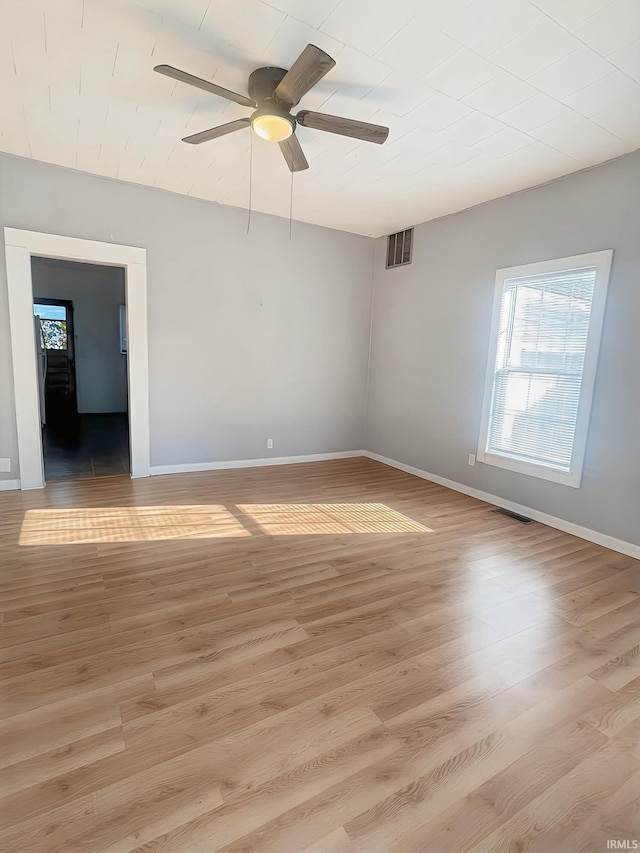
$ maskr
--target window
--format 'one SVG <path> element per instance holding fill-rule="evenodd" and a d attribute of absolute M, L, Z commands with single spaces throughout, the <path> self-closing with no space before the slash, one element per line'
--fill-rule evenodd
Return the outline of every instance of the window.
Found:
<path fill-rule="evenodd" d="M 43 349 L 52 350 L 62 350 L 66 351 L 68 347 L 67 326 L 67 310 L 65 305 L 36 303 L 34 306 L 34 314 L 40 318 L 40 324 L 41 344 Z"/>
<path fill-rule="evenodd" d="M 412 261 L 413 227 L 405 230 L 388 236 L 387 255 L 386 267 L 389 269 L 404 265 L 410 264 Z"/>
<path fill-rule="evenodd" d="M 501 270 L 496 275 L 496 288 L 478 458 L 482 462 L 576 487 L 580 485 L 592 395 L 612 252 L 608 250 L 585 255 Z"/>

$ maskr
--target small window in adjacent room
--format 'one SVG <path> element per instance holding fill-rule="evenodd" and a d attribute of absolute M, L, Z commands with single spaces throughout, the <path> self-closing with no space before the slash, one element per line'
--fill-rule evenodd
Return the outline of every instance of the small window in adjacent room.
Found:
<path fill-rule="evenodd" d="M 67 310 L 64 305 L 35 303 L 34 306 L 34 313 L 40 320 L 40 329 L 41 345 L 43 349 L 50 350 L 67 350 L 68 346 L 67 333 Z"/>
<path fill-rule="evenodd" d="M 412 260 L 413 227 L 405 230 L 388 236 L 387 257 L 386 268 L 388 269 L 404 265 L 410 264 Z"/>
<path fill-rule="evenodd" d="M 496 277 L 496 287 L 478 457 L 478 461 L 575 487 L 580 484 L 612 252 L 606 251 L 500 270 Z"/>

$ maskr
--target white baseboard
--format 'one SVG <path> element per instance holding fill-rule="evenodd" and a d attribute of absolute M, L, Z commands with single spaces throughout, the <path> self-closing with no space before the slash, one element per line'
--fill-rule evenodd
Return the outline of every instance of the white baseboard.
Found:
<path fill-rule="evenodd" d="M 363 451 L 362 455 L 379 462 L 426 480 L 472 497 L 487 503 L 497 506 L 527 517 L 546 525 L 634 558 L 640 559 L 640 546 L 607 535 L 500 497 L 419 469 L 369 451 Z"/>
<path fill-rule="evenodd" d="M 192 463 L 158 466 L 151 466 L 149 472 L 152 476 L 179 473 L 187 473 L 207 471 L 212 471 L 294 464 L 360 457 L 366 455 L 365 451 L 359 450 L 355 451 L 348 451 L 295 456 L 258 458 L 252 459 L 214 462 L 206 463 Z"/>
<path fill-rule="evenodd" d="M 16 490 L 20 489 L 20 481 L 16 479 L 9 479 L 5 480 L 0 480 L 0 491 L 5 490 Z"/>

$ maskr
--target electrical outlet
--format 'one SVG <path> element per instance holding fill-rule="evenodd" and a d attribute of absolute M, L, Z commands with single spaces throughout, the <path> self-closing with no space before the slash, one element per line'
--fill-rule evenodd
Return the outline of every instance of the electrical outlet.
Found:
<path fill-rule="evenodd" d="M 5 473 L 9 473 L 11 470 L 11 458 L 0 458 L 0 472 Z"/>
<path fill-rule="evenodd" d="M 469 466 L 475 466 L 476 462 L 476 455 L 472 453 L 470 453 L 468 458 L 468 462 Z"/>
<path fill-rule="evenodd" d="M 268 438 L 267 441 L 267 449 L 273 449 L 273 440 L 272 438 Z"/>

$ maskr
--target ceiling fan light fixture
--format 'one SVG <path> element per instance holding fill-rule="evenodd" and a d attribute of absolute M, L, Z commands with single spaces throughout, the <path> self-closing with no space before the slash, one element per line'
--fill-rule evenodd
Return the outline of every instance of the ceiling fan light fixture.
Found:
<path fill-rule="evenodd" d="M 335 60 L 315 45 L 308 44 L 288 70 L 274 66 L 263 66 L 252 71 L 247 82 L 248 97 L 229 90 L 170 65 L 164 64 L 155 66 L 154 71 L 175 80 L 190 85 L 254 110 L 253 114 L 184 137 L 183 142 L 196 146 L 249 127 L 262 139 L 277 143 L 291 173 L 310 168 L 295 131 L 298 125 L 367 142 L 382 144 L 388 138 L 389 128 L 361 121 L 305 110 L 292 115 L 291 111 L 312 88 L 335 66 Z"/>
<path fill-rule="evenodd" d="M 255 111 L 251 118 L 252 129 L 263 139 L 268 141 L 279 142 L 283 141 L 291 136 L 294 130 L 294 120 L 291 116 L 269 109 L 260 109 Z"/>

